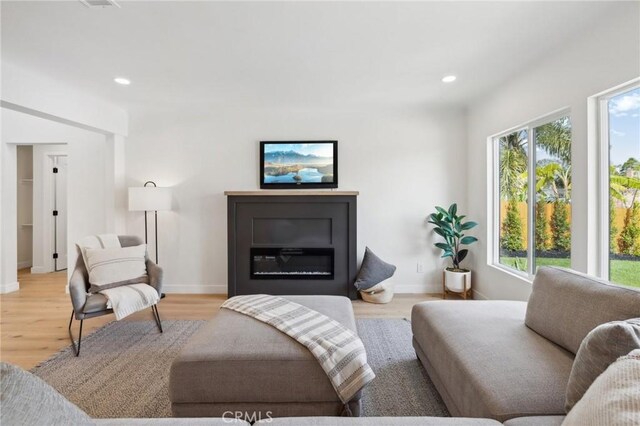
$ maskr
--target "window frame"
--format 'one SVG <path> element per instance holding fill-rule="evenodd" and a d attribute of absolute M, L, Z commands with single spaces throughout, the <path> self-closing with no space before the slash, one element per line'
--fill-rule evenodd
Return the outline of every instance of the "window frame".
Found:
<path fill-rule="evenodd" d="M 597 178 L 598 196 L 598 267 L 597 272 L 599 277 L 609 281 L 610 279 L 610 224 L 609 220 L 610 180 L 610 139 L 609 112 L 608 103 L 612 98 L 635 89 L 640 89 L 640 77 L 620 85 L 619 85 L 595 96 L 597 109 L 595 116 L 596 120 L 596 126 L 598 157 L 598 174 Z"/>
<path fill-rule="evenodd" d="M 489 203 L 490 209 L 491 224 L 487 241 L 491 242 L 488 259 L 488 264 L 499 269 L 516 275 L 531 282 L 535 274 L 535 223 L 536 151 L 536 140 L 535 129 L 539 127 L 568 116 L 571 123 L 571 109 L 567 106 L 552 112 L 495 134 L 488 137 L 489 147 L 491 155 L 491 188 L 489 192 L 491 199 Z M 527 153 L 528 157 L 527 172 L 527 218 L 526 222 L 527 248 L 527 271 L 521 271 L 500 263 L 500 235 L 501 231 L 500 216 L 500 199 L 499 166 L 500 154 L 499 139 L 512 133 L 527 130 Z M 571 143 L 573 151 L 574 139 L 572 130 Z M 571 222 L 571 231 L 573 234 L 573 216 Z M 573 266 L 573 255 L 571 254 L 570 261 Z M 571 173 L 573 182 L 573 167 Z"/>

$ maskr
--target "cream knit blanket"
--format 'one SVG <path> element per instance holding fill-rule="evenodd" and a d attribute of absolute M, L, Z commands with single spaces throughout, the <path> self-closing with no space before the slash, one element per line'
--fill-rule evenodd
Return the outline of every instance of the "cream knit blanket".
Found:
<path fill-rule="evenodd" d="M 100 291 L 108 300 L 107 307 L 113 309 L 116 319 L 119 320 L 127 316 L 136 312 L 152 306 L 159 302 L 160 296 L 154 287 L 144 284 L 134 284 L 117 287 Z"/>
<path fill-rule="evenodd" d="M 248 295 L 246 296 L 237 296 L 227 300 L 221 307 L 247 315 L 272 326 L 291 337 L 309 349 L 324 370 L 331 382 L 341 401 L 346 404 L 367 384 L 376 376 L 367 363 L 367 358 L 364 346 L 359 337 L 351 330 L 334 320 L 320 313 L 309 308 L 280 297 L 265 295 Z"/>

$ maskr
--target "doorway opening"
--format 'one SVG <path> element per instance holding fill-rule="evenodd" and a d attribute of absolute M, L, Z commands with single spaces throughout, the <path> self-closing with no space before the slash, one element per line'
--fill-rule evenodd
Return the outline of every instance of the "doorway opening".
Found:
<path fill-rule="evenodd" d="M 18 236 L 17 240 L 18 266 L 21 275 L 30 274 L 45 274 L 67 270 L 67 180 L 68 158 L 66 144 L 34 144 L 32 145 L 18 145 L 16 153 L 17 188 L 17 218 Z"/>

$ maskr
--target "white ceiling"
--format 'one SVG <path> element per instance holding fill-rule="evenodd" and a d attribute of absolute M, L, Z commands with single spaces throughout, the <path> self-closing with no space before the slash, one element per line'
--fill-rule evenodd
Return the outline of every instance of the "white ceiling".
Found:
<path fill-rule="evenodd" d="M 15 2 L 1 1 L 2 59 L 31 68 L 125 107 L 195 103 L 229 106 L 316 107 L 363 105 L 462 105 L 470 102 L 539 61 L 584 30 L 600 16 L 615 7 L 626 7 L 612 2 L 425 2 L 421 3 L 307 2 L 120 2 L 121 8 L 87 8 L 78 1 Z M 118 86 L 112 81 L 115 76 L 129 77 L 132 86 Z M 457 82 L 445 86 L 440 79 L 447 74 L 457 74 Z"/>

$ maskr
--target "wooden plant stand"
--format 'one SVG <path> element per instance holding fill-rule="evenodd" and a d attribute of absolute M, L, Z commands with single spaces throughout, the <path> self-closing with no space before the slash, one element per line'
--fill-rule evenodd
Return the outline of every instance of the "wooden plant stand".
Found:
<path fill-rule="evenodd" d="M 464 291 L 460 292 L 451 291 L 446 288 L 445 279 L 445 272 L 443 269 L 442 275 L 443 299 L 446 299 L 447 294 L 451 293 L 459 295 L 465 300 L 469 299 L 473 299 L 473 296 L 471 288 L 471 283 L 468 282 L 468 278 L 465 274 L 464 281 Z"/>

